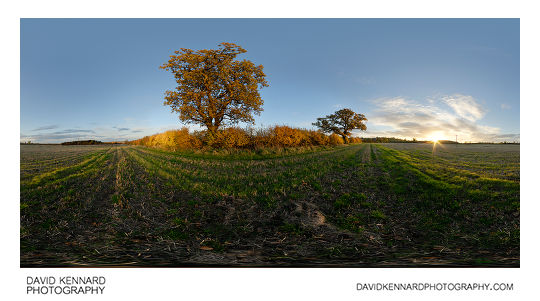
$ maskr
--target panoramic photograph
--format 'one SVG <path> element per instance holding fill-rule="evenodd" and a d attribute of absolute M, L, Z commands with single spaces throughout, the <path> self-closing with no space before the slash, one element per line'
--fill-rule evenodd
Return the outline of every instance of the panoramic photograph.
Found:
<path fill-rule="evenodd" d="M 284 267 L 520 267 L 520 19 L 87 19 L 21 18 L 20 31 L 20 267 Z"/>

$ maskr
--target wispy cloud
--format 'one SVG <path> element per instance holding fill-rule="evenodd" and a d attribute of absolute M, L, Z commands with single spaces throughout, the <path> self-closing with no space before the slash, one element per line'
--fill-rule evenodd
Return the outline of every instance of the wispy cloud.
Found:
<path fill-rule="evenodd" d="M 501 109 L 506 110 L 510 109 L 511 107 L 510 105 L 503 103 L 500 105 Z"/>
<path fill-rule="evenodd" d="M 450 96 L 445 96 L 441 99 L 454 110 L 457 115 L 470 121 L 475 121 L 480 119 L 485 115 L 485 110 L 479 105 L 475 99 L 471 96 L 457 94 Z"/>
<path fill-rule="evenodd" d="M 180 128 L 182 126 L 172 124 L 167 126 L 153 127 L 138 127 L 134 128 L 128 127 L 109 126 L 105 127 L 96 127 L 89 129 L 79 129 L 74 127 L 67 129 L 59 129 L 53 132 L 21 133 L 20 137 L 21 141 L 31 141 L 35 143 L 58 143 L 76 140 L 98 140 L 106 142 L 115 141 L 133 140 L 141 138 L 144 136 L 159 133 L 167 130 Z M 196 128 L 190 127 L 191 131 Z"/>
<path fill-rule="evenodd" d="M 56 143 L 64 141 L 75 140 L 83 140 L 98 139 L 104 136 L 98 135 L 82 135 L 74 133 L 73 134 L 67 133 L 64 134 L 60 133 L 43 133 L 45 134 L 26 135 L 22 133 L 20 137 L 21 141 L 25 141 L 29 140 L 34 142 L 43 143 Z"/>
<path fill-rule="evenodd" d="M 84 129 L 64 129 L 66 130 L 58 131 L 51 134 L 63 134 L 80 133 L 95 133 L 95 131 L 94 130 Z"/>
<path fill-rule="evenodd" d="M 58 125 L 47 125 L 49 126 L 44 126 L 37 128 L 31 131 L 42 131 L 46 130 L 55 129 L 59 127 Z"/>
<path fill-rule="evenodd" d="M 380 99 L 374 101 L 377 107 L 368 121 L 368 131 L 361 136 L 390 136 L 404 138 L 430 139 L 435 134 L 453 140 L 457 134 L 459 141 L 519 141 L 519 134 L 501 134 L 499 128 L 483 125 L 479 123 L 486 111 L 472 96 L 458 94 L 450 96 L 441 96 L 436 99 L 430 98 L 425 103 L 401 97 Z"/>
<path fill-rule="evenodd" d="M 99 139 L 105 136 L 96 133 L 94 130 L 88 129 L 65 129 L 53 132 L 45 132 L 34 134 L 25 134 L 21 133 L 20 137 L 21 141 L 28 141 L 28 140 L 39 143 L 55 143 L 73 140 L 82 140 Z M 49 126 L 47 127 L 41 127 L 44 129 L 55 129 L 59 126 Z"/>
<path fill-rule="evenodd" d="M 503 134 L 501 135 L 495 135 L 494 138 L 498 139 L 502 139 L 510 141 L 519 141 L 520 139 L 520 134 Z"/>

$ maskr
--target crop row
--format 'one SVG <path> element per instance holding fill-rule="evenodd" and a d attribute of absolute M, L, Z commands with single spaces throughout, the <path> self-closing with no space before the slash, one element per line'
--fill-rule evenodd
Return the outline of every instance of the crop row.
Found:
<path fill-rule="evenodd" d="M 478 155 L 474 149 L 447 149 L 434 155 L 423 145 L 414 146 L 359 144 L 257 160 L 235 159 L 222 156 L 208 157 L 186 156 L 181 152 L 173 152 L 138 146 L 121 146 L 81 149 L 79 156 L 62 166 L 34 174 L 21 180 L 21 255 L 25 262 L 94 262 L 98 263 L 149 262 L 175 263 L 204 261 L 201 252 L 210 250 L 224 262 L 234 263 L 237 254 L 250 262 L 354 262 L 358 263 L 391 262 L 418 262 L 419 258 L 435 258 L 440 263 L 475 262 L 486 258 L 496 263 L 514 262 L 519 253 L 519 181 L 481 171 L 479 167 L 499 161 L 503 169 L 519 174 L 519 152 L 506 152 L 504 163 L 499 150 Z M 39 155 L 47 163 L 51 155 Z M 472 164 L 470 169 L 460 168 L 463 164 Z"/>

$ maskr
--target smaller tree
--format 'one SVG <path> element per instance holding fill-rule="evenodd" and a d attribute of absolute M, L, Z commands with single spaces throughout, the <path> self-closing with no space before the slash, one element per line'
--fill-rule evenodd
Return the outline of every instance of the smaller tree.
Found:
<path fill-rule="evenodd" d="M 364 122 L 367 120 L 363 114 L 356 113 L 350 109 L 345 108 L 323 118 L 317 118 L 317 122 L 313 123 L 313 125 L 318 127 L 322 131 L 326 133 L 334 133 L 341 136 L 346 143 L 348 143 L 348 137 L 350 136 L 353 129 L 359 129 L 365 131 L 367 128 Z"/>

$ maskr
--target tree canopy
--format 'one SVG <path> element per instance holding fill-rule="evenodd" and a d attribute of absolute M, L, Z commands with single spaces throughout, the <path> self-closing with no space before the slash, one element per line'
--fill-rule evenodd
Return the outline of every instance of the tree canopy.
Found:
<path fill-rule="evenodd" d="M 171 55 L 169 61 L 160 67 L 173 73 L 177 84 L 176 90 L 166 91 L 164 105 L 171 106 L 172 111 L 179 113 L 179 118 L 182 122 L 198 124 L 206 127 L 209 132 L 215 132 L 220 126 L 242 122 L 254 123 L 253 113 L 259 115 L 262 110 L 263 101 L 259 93 L 259 89 L 268 86 L 262 64 L 257 66 L 249 60 L 235 61 L 236 56 L 247 51 L 234 43 L 220 43 L 218 49 L 212 49 L 194 50 L 183 48 Z"/>
<path fill-rule="evenodd" d="M 366 117 L 362 114 L 356 113 L 350 109 L 346 108 L 335 112 L 334 114 L 331 114 L 321 118 L 317 118 L 317 122 L 313 123 L 313 125 L 319 127 L 323 132 L 328 133 L 334 133 L 342 136 L 345 142 L 347 142 L 352 130 L 355 129 L 359 129 L 365 131 L 367 128 L 364 122 L 367 121 Z"/>

